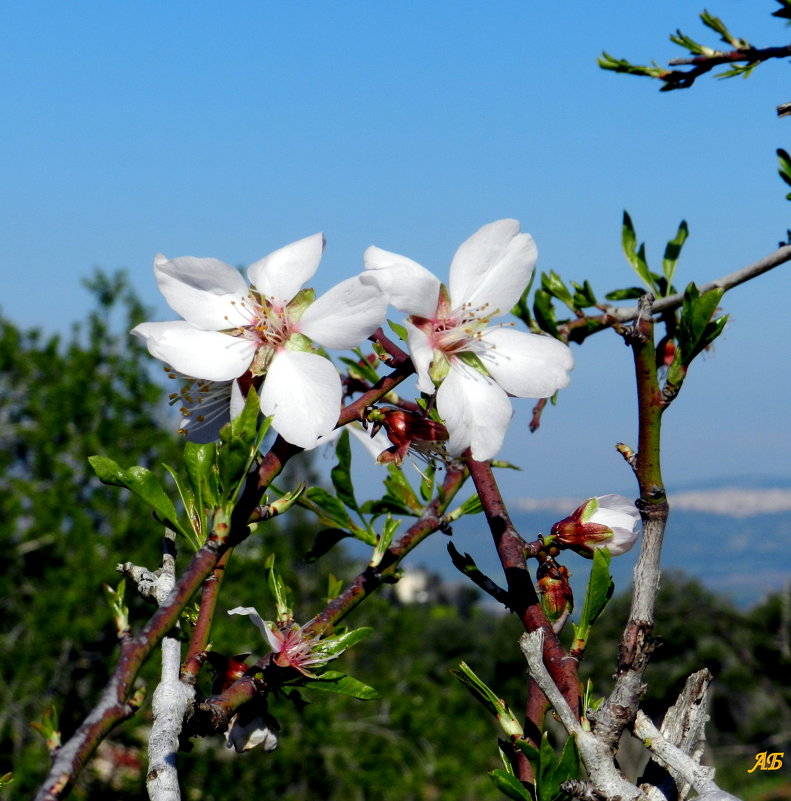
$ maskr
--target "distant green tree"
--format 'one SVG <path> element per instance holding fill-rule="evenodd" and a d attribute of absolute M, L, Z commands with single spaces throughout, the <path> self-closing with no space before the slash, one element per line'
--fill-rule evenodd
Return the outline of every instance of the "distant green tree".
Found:
<path fill-rule="evenodd" d="M 96 299 L 96 309 L 66 337 L 21 330 L 8 320 L 0 318 L 0 519 L 0 546 L 4 555 L 0 581 L 0 656 L 3 680 L 0 684 L 0 773 L 15 768 L 15 791 L 32 790 L 49 760 L 45 747 L 28 724 L 55 702 L 64 732 L 78 723 L 76 717 L 106 676 L 116 637 L 109 610 L 101 601 L 103 583 L 117 584 L 114 563 L 123 559 L 157 560 L 162 530 L 144 506 L 129 495 L 109 493 L 94 477 L 86 457 L 101 451 L 122 462 L 139 462 L 159 471 L 159 462 L 175 459 L 179 451 L 178 439 L 162 425 L 166 407 L 163 386 L 153 378 L 143 347 L 128 340 L 127 329 L 146 316 L 122 272 L 111 276 L 98 273 L 84 283 Z"/>

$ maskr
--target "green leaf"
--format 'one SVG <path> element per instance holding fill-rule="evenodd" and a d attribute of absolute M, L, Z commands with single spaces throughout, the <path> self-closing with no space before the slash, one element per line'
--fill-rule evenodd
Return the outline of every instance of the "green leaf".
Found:
<path fill-rule="evenodd" d="M 420 513 L 405 505 L 396 499 L 390 496 L 376 500 L 366 501 L 361 508 L 362 513 L 371 515 L 375 518 L 389 513 L 397 515 L 406 515 L 414 517 L 418 517 Z M 373 540 L 370 544 L 376 544 Z"/>
<path fill-rule="evenodd" d="M 541 278 L 541 283 L 542 289 L 568 306 L 573 309 L 573 304 L 572 295 L 559 275 L 553 270 L 548 273 L 542 273 Z"/>
<path fill-rule="evenodd" d="M 166 525 L 184 536 L 187 536 L 177 516 L 175 508 L 172 502 L 153 473 L 146 468 L 138 466 L 123 469 L 114 461 L 107 457 L 95 455 L 89 457 L 88 461 L 101 482 L 113 486 L 119 486 L 127 488 L 144 501 L 154 510 L 158 518 Z"/>
<path fill-rule="evenodd" d="M 507 773 L 511 775 L 515 775 L 513 768 L 508 756 L 502 747 L 502 744 L 498 748 L 499 755 L 503 766 L 503 770 Z"/>
<path fill-rule="evenodd" d="M 749 42 L 742 38 L 733 35 L 721 19 L 711 14 L 707 11 L 703 11 L 699 16 L 704 25 L 710 28 L 719 34 L 724 42 L 736 49 L 746 49 L 750 47 Z"/>
<path fill-rule="evenodd" d="M 420 493 L 423 500 L 427 503 L 432 499 L 435 482 L 435 478 L 436 468 L 433 464 L 429 464 L 423 472 L 420 488 Z"/>
<path fill-rule="evenodd" d="M 324 655 L 331 655 L 336 656 L 341 654 L 369 635 L 373 632 L 373 628 L 369 627 L 361 627 L 347 632 L 323 639 L 315 646 L 314 652 Z"/>
<path fill-rule="evenodd" d="M 786 184 L 791 185 L 791 157 L 786 150 L 780 148 L 776 150 L 780 167 L 777 172 Z"/>
<path fill-rule="evenodd" d="M 500 697 L 485 684 L 463 660 L 457 669 L 450 669 L 450 673 L 492 714 L 496 717 L 504 731 L 510 736 L 523 736 L 523 728 L 504 699 Z"/>
<path fill-rule="evenodd" d="M 379 359 L 372 365 L 360 348 L 356 348 L 352 351 L 357 355 L 358 359 L 356 360 L 346 357 L 340 357 L 340 360 L 349 367 L 349 375 L 372 384 L 376 384 L 379 379 L 376 367 L 380 364 Z"/>
<path fill-rule="evenodd" d="M 708 324 L 699 343 L 700 347 L 699 352 L 706 349 L 722 332 L 729 318 L 726 314 Z"/>
<path fill-rule="evenodd" d="M 378 536 L 370 562 L 370 567 L 377 567 L 380 563 L 391 543 L 394 535 L 400 523 L 389 514 L 388 514 L 383 525 L 381 534 Z"/>
<path fill-rule="evenodd" d="M 163 465 L 173 479 L 185 510 L 189 524 L 184 530 L 191 545 L 196 551 L 205 543 L 206 515 L 195 496 L 190 486 L 169 465 Z"/>
<path fill-rule="evenodd" d="M 609 566 L 612 558 L 608 550 L 604 549 L 596 549 L 594 552 L 592 566 L 582 614 L 591 625 L 596 621 L 607 605 L 614 589 L 614 584 L 609 570 Z"/>
<path fill-rule="evenodd" d="M 646 292 L 645 288 L 641 287 L 630 287 L 609 292 L 604 296 L 608 300 L 615 301 L 633 299 L 637 299 L 643 296 Z"/>
<path fill-rule="evenodd" d="M 192 442 L 186 442 L 184 449 L 184 464 L 191 487 L 197 498 L 204 508 L 209 508 L 218 504 L 219 500 L 217 496 L 218 487 L 217 483 L 218 475 L 216 464 L 216 455 L 217 447 L 216 443 L 199 444 Z"/>
<path fill-rule="evenodd" d="M 310 487 L 304 494 L 316 508 L 314 510 L 322 523 L 329 526 L 350 529 L 354 528 L 353 522 L 343 503 L 336 497 L 321 487 Z"/>
<path fill-rule="evenodd" d="M 556 337 L 559 336 L 557 327 L 557 323 L 554 309 L 552 303 L 552 296 L 544 290 L 540 289 L 535 291 L 533 309 L 535 318 L 542 330 L 551 334 Z"/>
<path fill-rule="evenodd" d="M 587 279 L 582 285 L 572 281 L 571 283 L 575 290 L 573 298 L 573 308 L 577 310 L 596 306 L 598 302 L 592 287 Z"/>
<path fill-rule="evenodd" d="M 468 498 L 458 507 L 446 515 L 447 519 L 451 522 L 457 520 L 465 515 L 482 513 L 483 509 L 479 495 L 476 493 Z"/>
<path fill-rule="evenodd" d="M 350 532 L 343 529 L 335 528 L 329 528 L 321 530 L 317 533 L 313 544 L 305 554 L 305 561 L 309 563 L 313 563 L 326 553 L 339 542 L 343 539 L 351 536 Z"/>
<path fill-rule="evenodd" d="M 624 59 L 618 59 L 603 50 L 602 55 L 596 60 L 600 68 L 622 73 L 639 75 L 660 78 L 667 74 L 667 70 L 654 62 L 652 66 L 635 65 Z"/>
<path fill-rule="evenodd" d="M 533 768 L 534 776 L 540 776 L 541 752 L 532 742 L 524 738 L 520 738 L 515 741 L 528 760 Z"/>
<path fill-rule="evenodd" d="M 648 289 L 653 291 L 655 289 L 651 274 L 648 268 L 645 256 L 645 245 L 641 243 L 638 249 L 636 234 L 631 218 L 628 212 L 624 211 L 623 215 L 622 234 L 622 247 L 625 257 L 638 276 L 645 284 Z"/>
<path fill-rule="evenodd" d="M 408 341 L 408 337 L 407 332 L 405 327 L 388 319 L 387 321 L 388 325 L 392 331 L 396 334 L 401 341 L 406 342 Z"/>
<path fill-rule="evenodd" d="M 684 244 L 689 234 L 688 227 L 686 221 L 682 221 L 679 226 L 676 236 L 667 243 L 663 259 L 663 274 L 667 281 L 667 293 L 671 293 L 671 286 L 679 257 Z"/>
<path fill-rule="evenodd" d="M 707 56 L 714 55 L 716 51 L 695 41 L 677 29 L 676 34 L 669 37 L 671 41 L 685 48 L 694 55 L 705 55 Z"/>
<path fill-rule="evenodd" d="M 355 497 L 351 474 L 351 458 L 350 436 L 348 431 L 344 429 L 338 439 L 335 451 L 338 462 L 331 470 L 331 479 L 338 498 L 349 508 L 355 511 L 360 511 Z"/>
<path fill-rule="evenodd" d="M 250 447 L 254 447 L 258 432 L 258 421 L 260 410 L 260 401 L 256 391 L 253 387 L 249 387 L 244 406 L 240 414 L 230 422 L 230 432 L 233 437 L 238 437 Z"/>
<path fill-rule="evenodd" d="M 554 800 L 561 792 L 560 787 L 563 782 L 579 778 L 580 768 L 580 758 L 574 737 L 568 737 L 565 743 L 558 763 L 547 777 L 545 791 L 547 797 Z"/>
<path fill-rule="evenodd" d="M 271 554 L 267 559 L 265 563 L 265 568 L 268 574 L 268 584 L 275 601 L 278 621 L 290 621 L 293 617 L 293 595 L 283 581 L 281 577 L 274 567 L 275 555 Z"/>
<path fill-rule="evenodd" d="M 606 606 L 614 590 L 614 585 L 609 570 L 611 555 L 607 549 L 594 549 L 591 571 L 581 613 L 579 623 L 573 626 L 575 637 L 572 648 L 582 650 L 586 647 L 592 625 L 601 614 Z"/>
<path fill-rule="evenodd" d="M 378 691 L 358 680 L 339 672 L 333 671 L 326 671 L 315 679 L 311 680 L 307 686 L 312 689 L 344 695 L 363 700 L 374 700 L 380 697 Z"/>
<path fill-rule="evenodd" d="M 241 438 L 231 435 L 224 441 L 220 442 L 217 453 L 217 461 L 220 489 L 223 499 L 232 499 L 234 491 L 246 474 L 250 456 L 250 445 Z"/>
<path fill-rule="evenodd" d="M 328 604 L 340 595 L 344 585 L 343 579 L 338 578 L 331 573 L 328 578 L 328 587 L 326 600 Z"/>
<path fill-rule="evenodd" d="M 528 303 L 528 299 L 531 289 L 536 274 L 534 270 L 531 274 L 530 281 L 517 302 L 511 311 L 511 314 L 521 319 L 530 327 L 532 322 L 532 319 Z"/>
<path fill-rule="evenodd" d="M 722 317 L 715 321 L 711 320 L 724 293 L 724 289 L 718 288 L 712 289 L 701 295 L 694 283 L 690 283 L 684 292 L 679 330 L 679 347 L 682 352 L 681 356 L 682 364 L 686 366 L 722 332 L 727 317 Z"/>
<path fill-rule="evenodd" d="M 402 471 L 393 464 L 388 464 L 387 473 L 384 483 L 387 493 L 383 500 L 399 505 L 408 514 L 418 515 L 422 513 L 424 506 L 419 500 L 412 487 Z"/>
<path fill-rule="evenodd" d="M 507 797 L 516 801 L 532 801 L 530 794 L 517 778 L 511 774 L 501 769 L 496 769 L 489 772 L 489 775 L 497 789 Z"/>

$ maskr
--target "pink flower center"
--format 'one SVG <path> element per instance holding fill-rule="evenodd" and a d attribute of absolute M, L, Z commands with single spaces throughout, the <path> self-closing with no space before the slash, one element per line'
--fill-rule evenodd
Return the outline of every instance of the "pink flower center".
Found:
<path fill-rule="evenodd" d="M 248 296 L 233 304 L 247 320 L 247 324 L 228 332 L 233 335 L 254 341 L 259 347 L 274 350 L 284 346 L 291 336 L 293 331 L 293 323 L 287 305 L 274 298 L 267 298 L 252 289 Z"/>
<path fill-rule="evenodd" d="M 478 307 L 465 303 L 459 308 L 443 314 L 443 301 L 441 297 L 435 316 L 429 319 L 412 316 L 410 321 L 427 336 L 431 348 L 442 352 L 449 356 L 465 351 L 477 351 L 489 346 L 484 339 L 484 335 L 489 327 L 492 319 L 500 314 L 500 310 L 490 310 L 488 302 Z"/>

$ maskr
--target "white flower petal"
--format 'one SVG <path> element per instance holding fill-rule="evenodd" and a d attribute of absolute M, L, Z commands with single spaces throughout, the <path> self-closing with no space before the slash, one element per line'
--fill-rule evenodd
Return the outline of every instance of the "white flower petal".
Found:
<path fill-rule="evenodd" d="M 632 531 L 640 520 L 640 514 L 633 502 L 621 495 L 606 495 L 597 497 L 599 505 L 589 520 L 612 528 L 625 528 Z"/>
<path fill-rule="evenodd" d="M 513 411 L 507 396 L 496 383 L 476 370 L 456 361 L 437 392 L 437 409 L 444 420 L 450 436 L 447 449 L 451 455 L 460 455 L 469 445 L 474 459 L 481 461 L 493 458 L 501 448 Z"/>
<path fill-rule="evenodd" d="M 537 259 L 537 249 L 531 235 L 519 233 L 519 221 L 506 219 L 497 221 L 484 226 L 463 243 L 456 252 L 450 268 L 449 285 L 450 294 L 454 307 L 459 308 L 464 302 L 474 307 L 481 306 L 486 303 L 490 314 L 497 310 L 503 315 L 509 313 L 528 284 Z"/>
<path fill-rule="evenodd" d="M 409 349 L 418 378 L 417 385 L 419 391 L 431 394 L 436 390 L 429 373 L 429 369 L 433 358 L 433 350 L 426 335 L 406 319 L 403 324 L 407 332 Z"/>
<path fill-rule="evenodd" d="M 388 301 L 381 289 L 366 276 L 357 276 L 339 283 L 321 296 L 307 308 L 297 325 L 298 331 L 324 347 L 341 350 L 351 348 L 359 344 L 381 325 L 387 309 Z"/>
<path fill-rule="evenodd" d="M 201 330 L 184 321 L 142 323 L 133 329 L 131 333 L 145 340 L 150 353 L 177 371 L 186 375 L 213 381 L 226 381 L 240 376 L 246 372 L 252 360 L 256 347 L 254 342 L 215 331 Z"/>
<path fill-rule="evenodd" d="M 230 417 L 232 420 L 239 416 L 243 410 L 245 405 L 245 398 L 237 381 L 233 381 L 231 386 L 230 403 Z"/>
<path fill-rule="evenodd" d="M 619 556 L 632 548 L 638 537 L 637 526 L 640 521 L 640 514 L 634 503 L 625 497 L 617 494 L 610 494 L 597 497 L 598 506 L 591 515 L 588 522 L 603 525 L 611 529 L 613 533 L 611 538 L 596 545 L 595 547 L 607 547 L 612 556 Z"/>
<path fill-rule="evenodd" d="M 487 330 L 483 338 L 483 347 L 476 351 L 494 380 L 508 393 L 516 397 L 533 398 L 545 398 L 566 387 L 570 381 L 569 371 L 574 367 L 573 357 L 569 347 L 552 337 L 522 332 L 509 327 L 496 327 Z"/>
<path fill-rule="evenodd" d="M 330 361 L 312 353 L 284 349 L 277 352 L 268 370 L 261 392 L 261 409 L 266 416 L 274 416 L 272 427 L 290 443 L 306 449 L 314 448 L 319 442 L 319 437 L 327 434 L 335 427 L 340 413 L 342 393 L 340 378 L 336 369 Z"/>
<path fill-rule="evenodd" d="M 337 428 L 332 431 L 328 434 L 320 438 L 319 445 L 334 445 L 341 433 L 345 430 L 349 431 L 352 437 L 359 441 L 375 461 L 381 452 L 390 447 L 391 444 L 381 428 L 372 438 L 370 432 L 365 430 L 360 423 L 353 422 L 345 426 Z"/>
<path fill-rule="evenodd" d="M 268 640 L 270 629 L 255 608 L 251 607 L 237 607 L 228 611 L 228 615 L 245 615 L 250 617 L 251 621 L 257 627 L 264 638 Z"/>
<path fill-rule="evenodd" d="M 261 715 L 244 720 L 238 712 L 232 719 L 226 735 L 226 744 L 228 748 L 234 748 L 238 754 L 262 745 L 265 752 L 274 751 L 278 744 L 277 730 L 271 727 L 273 720 L 270 715 L 265 717 Z"/>
<path fill-rule="evenodd" d="M 325 245 L 324 234 L 318 233 L 280 248 L 248 267 L 248 277 L 257 290 L 266 296 L 287 302 L 294 298 L 305 283 L 313 277 L 319 265 Z"/>
<path fill-rule="evenodd" d="M 407 314 L 413 314 L 429 318 L 433 316 L 436 310 L 440 283 L 436 277 L 418 263 L 406 257 L 371 246 L 364 252 L 364 262 L 366 270 L 370 270 L 375 279 L 394 307 Z"/>
<path fill-rule="evenodd" d="M 154 271 L 159 288 L 171 308 L 192 324 L 200 328 L 216 331 L 233 328 L 248 322 L 241 305 L 248 295 L 247 284 L 238 271 L 218 259 L 208 258 L 182 257 L 170 260 L 158 253 L 154 262 Z"/>

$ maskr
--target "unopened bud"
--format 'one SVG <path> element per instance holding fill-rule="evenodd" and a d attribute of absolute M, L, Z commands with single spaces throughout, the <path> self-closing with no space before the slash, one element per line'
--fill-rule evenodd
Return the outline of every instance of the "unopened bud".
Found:
<path fill-rule="evenodd" d="M 280 498 L 268 505 L 272 516 L 282 514 L 289 510 L 299 499 L 305 491 L 307 486 L 306 482 L 302 482 L 296 489 L 286 493 Z"/>
<path fill-rule="evenodd" d="M 592 558 L 594 549 L 607 548 L 612 556 L 623 554 L 633 546 L 638 536 L 636 529 L 640 516 L 634 504 L 623 496 L 611 494 L 589 499 L 580 506 L 568 517 L 554 524 L 551 530 L 552 544 L 560 548 L 569 548 L 588 558 Z"/>
<path fill-rule="evenodd" d="M 537 580 L 538 590 L 541 595 L 541 605 L 548 620 L 553 623 L 573 610 L 573 595 L 569 580 L 569 572 L 565 566 L 557 564 L 554 560 L 550 559 L 539 565 L 537 572 Z"/>

